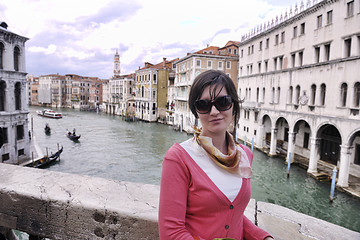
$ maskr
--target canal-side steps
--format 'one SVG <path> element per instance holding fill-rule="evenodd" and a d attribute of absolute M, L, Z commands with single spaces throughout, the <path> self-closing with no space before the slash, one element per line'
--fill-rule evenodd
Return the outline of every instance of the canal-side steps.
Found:
<path fill-rule="evenodd" d="M 53 239 L 136 239 L 151 240 L 158 239 L 158 206 L 159 186 L 154 185 L 116 181 L 99 178 L 24 167 L 1 163 L 0 168 L 0 229 L 16 229 L 28 233 L 32 236 L 38 236 Z M 304 240 L 355 239 L 360 239 L 360 233 L 342 227 L 280 206 L 264 202 L 256 202 L 253 198 L 246 209 L 245 215 L 256 224 L 270 233 L 278 240 L 300 239 Z"/>

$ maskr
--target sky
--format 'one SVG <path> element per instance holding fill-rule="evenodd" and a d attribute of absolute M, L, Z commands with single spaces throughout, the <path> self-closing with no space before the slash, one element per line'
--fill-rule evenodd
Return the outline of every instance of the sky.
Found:
<path fill-rule="evenodd" d="M 240 41 L 242 36 L 257 26 L 269 21 L 295 6 L 297 2 L 293 0 L 181 0 L 175 1 L 171 0 L 0 0 L 0 22 L 5 21 L 8 26 L 8 30 L 19 35 L 29 38 L 26 44 L 26 72 L 35 76 L 51 74 L 71 74 L 108 79 L 113 76 L 114 60 L 114 55 L 117 49 L 120 56 L 121 75 L 133 73 L 146 62 L 154 64 L 161 63 L 164 57 L 168 60 L 185 57 L 187 53 L 195 52 L 204 48 L 208 45 L 222 47 L 229 41 Z"/>

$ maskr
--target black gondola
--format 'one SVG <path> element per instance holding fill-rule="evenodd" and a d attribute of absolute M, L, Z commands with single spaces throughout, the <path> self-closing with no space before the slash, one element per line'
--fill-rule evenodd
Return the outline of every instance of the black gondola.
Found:
<path fill-rule="evenodd" d="M 44 127 L 45 134 L 49 135 L 50 133 L 51 135 L 51 130 L 50 126 L 46 123 L 45 128 Z"/>

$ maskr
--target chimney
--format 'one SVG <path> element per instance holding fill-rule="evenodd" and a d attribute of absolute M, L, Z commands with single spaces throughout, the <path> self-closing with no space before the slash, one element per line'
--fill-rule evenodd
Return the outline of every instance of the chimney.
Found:
<path fill-rule="evenodd" d="M 163 61 L 163 68 L 166 68 L 166 58 L 164 56 Z"/>

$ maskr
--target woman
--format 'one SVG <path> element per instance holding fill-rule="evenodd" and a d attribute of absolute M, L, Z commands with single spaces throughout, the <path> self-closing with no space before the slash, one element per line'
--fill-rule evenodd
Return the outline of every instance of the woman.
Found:
<path fill-rule="evenodd" d="M 235 86 L 230 78 L 220 71 L 210 70 L 199 75 L 194 81 L 189 94 L 189 106 L 195 117 L 200 119 L 202 129 L 195 128 L 194 138 L 179 144 L 175 144 L 169 149 L 164 158 L 161 179 L 159 214 L 159 234 L 161 240 L 191 239 L 219 239 L 223 238 L 232 239 L 273 239 L 269 234 L 256 226 L 249 220 L 243 214 L 251 195 L 251 188 L 250 184 L 252 153 L 248 148 L 237 144 L 228 130 L 231 123 L 236 123 L 239 117 L 239 100 Z"/>

